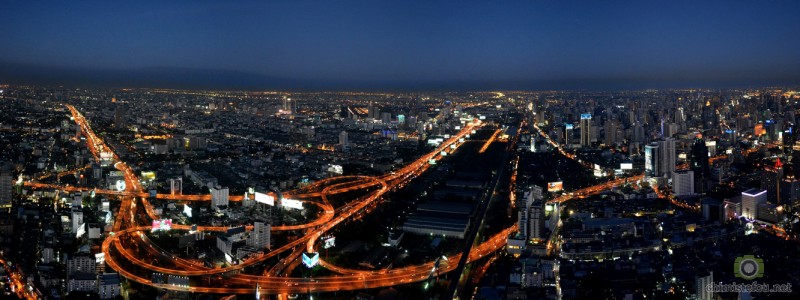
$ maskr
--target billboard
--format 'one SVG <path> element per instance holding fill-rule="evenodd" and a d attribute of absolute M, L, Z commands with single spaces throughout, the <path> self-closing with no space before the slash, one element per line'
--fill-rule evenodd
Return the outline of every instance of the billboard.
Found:
<path fill-rule="evenodd" d="M 255 192 L 255 201 L 259 203 L 265 204 L 273 206 L 275 205 L 275 199 L 273 196 L 269 195 L 263 193 Z"/>
<path fill-rule="evenodd" d="M 115 185 L 115 189 L 116 187 L 117 191 L 124 191 L 126 188 L 126 184 L 124 180 L 117 180 L 117 181 Z"/>
<path fill-rule="evenodd" d="M 308 268 L 312 268 L 318 264 L 319 262 L 319 254 L 318 252 L 315 252 L 311 253 L 303 253 L 302 256 L 302 260 L 303 264 L 307 266 Z"/>
<path fill-rule="evenodd" d="M 183 209 L 183 213 L 188 217 L 191 218 L 192 216 L 192 208 L 187 204 L 185 204 Z"/>
<path fill-rule="evenodd" d="M 559 182 L 549 182 L 547 191 L 550 192 L 555 192 L 562 191 L 563 189 L 563 182 L 561 181 L 557 181 Z"/>
<path fill-rule="evenodd" d="M 566 124 L 565 127 L 566 130 L 570 130 L 574 129 L 574 125 L 572 124 Z"/>
<path fill-rule="evenodd" d="M 104 263 L 105 261 L 105 253 L 101 252 L 95 254 L 95 259 L 96 263 Z"/>
<path fill-rule="evenodd" d="M 284 208 L 289 208 L 302 210 L 303 209 L 303 205 L 301 201 L 290 199 L 283 199 L 282 198 L 281 203 Z"/>
<path fill-rule="evenodd" d="M 621 163 L 620 165 L 620 169 L 623 170 L 632 170 L 633 168 L 633 164 L 631 163 Z"/>
<path fill-rule="evenodd" d="M 328 249 L 334 247 L 335 247 L 335 237 L 333 236 L 328 236 L 323 238 L 323 247 L 324 249 Z"/>
<path fill-rule="evenodd" d="M 582 119 L 591 119 L 592 117 L 593 116 L 589 113 L 584 113 L 586 114 L 581 114 L 580 117 Z"/>
<path fill-rule="evenodd" d="M 156 220 L 152 221 L 151 228 L 151 232 L 160 231 L 164 230 L 162 231 L 170 230 L 172 225 L 172 220 L 170 219 L 159 219 L 161 220 Z"/>
<path fill-rule="evenodd" d="M 85 234 L 86 230 L 84 229 L 86 228 L 85 223 L 79 225 L 76 231 L 76 238 L 80 238 L 81 236 Z"/>

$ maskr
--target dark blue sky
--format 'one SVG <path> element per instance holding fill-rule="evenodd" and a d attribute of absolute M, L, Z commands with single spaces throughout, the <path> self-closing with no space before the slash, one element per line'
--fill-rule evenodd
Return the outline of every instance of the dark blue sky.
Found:
<path fill-rule="evenodd" d="M 241 1 L 231 4 L 226 1 L 131 1 L 123 3 L 60 1 L 12 1 L 0 6 L 0 67 L 0 80 L 80 84 L 141 85 L 202 85 L 260 88 L 361 88 L 401 87 L 410 88 L 537 88 L 625 86 L 685 86 L 763 84 L 797 84 L 800 78 L 800 1 L 750 1 L 287 1 Z M 163 81 L 144 80 L 158 73 L 166 77 Z"/>

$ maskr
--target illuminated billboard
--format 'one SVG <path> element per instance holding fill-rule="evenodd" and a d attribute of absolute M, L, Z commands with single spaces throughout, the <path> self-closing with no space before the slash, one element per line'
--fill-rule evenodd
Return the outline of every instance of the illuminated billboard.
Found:
<path fill-rule="evenodd" d="M 76 231 L 76 238 L 80 238 L 81 236 L 85 234 L 86 230 L 85 229 L 85 223 L 79 225 Z"/>
<path fill-rule="evenodd" d="M 318 252 L 315 252 L 311 253 L 303 253 L 302 256 L 302 260 L 303 264 L 307 266 L 308 268 L 312 268 L 318 264 L 319 264 L 319 254 Z"/>
<path fill-rule="evenodd" d="M 621 163 L 620 165 L 620 169 L 623 170 L 632 170 L 633 168 L 633 164 L 631 163 Z"/>
<path fill-rule="evenodd" d="M 303 209 L 303 205 L 301 201 L 290 199 L 283 199 L 282 198 L 281 203 L 284 208 L 288 208 L 301 210 Z"/>
<path fill-rule="evenodd" d="M 586 114 L 581 114 L 580 117 L 582 119 L 591 119 L 592 117 L 593 116 L 589 113 L 584 113 Z"/>
<path fill-rule="evenodd" d="M 95 259 L 96 263 L 104 263 L 105 261 L 105 253 L 101 252 L 95 254 Z"/>
<path fill-rule="evenodd" d="M 161 231 L 166 231 L 171 229 L 172 224 L 172 220 L 170 219 L 161 219 L 159 220 L 154 220 L 152 221 L 151 230 L 152 232 Z"/>
<path fill-rule="evenodd" d="M 334 247 L 335 247 L 335 237 L 333 236 L 328 236 L 323 238 L 323 247 L 324 249 L 328 249 Z"/>
<path fill-rule="evenodd" d="M 273 196 L 269 195 L 263 193 L 255 192 L 255 200 L 256 202 L 273 206 L 275 205 L 275 199 Z"/>
<path fill-rule="evenodd" d="M 183 209 L 183 213 L 188 217 L 191 218 L 192 216 L 192 208 L 187 204 L 185 204 Z"/>
<path fill-rule="evenodd" d="M 124 191 L 126 188 L 126 184 L 124 180 L 117 180 L 117 181 L 115 185 L 115 189 L 116 187 L 117 191 Z"/>
<path fill-rule="evenodd" d="M 548 192 L 555 192 L 562 191 L 563 189 L 563 182 L 561 181 L 557 181 L 559 182 L 549 182 L 548 185 Z"/>
<path fill-rule="evenodd" d="M 566 124 L 565 127 L 565 129 L 570 130 L 571 130 L 575 127 L 574 126 L 573 124 Z"/>

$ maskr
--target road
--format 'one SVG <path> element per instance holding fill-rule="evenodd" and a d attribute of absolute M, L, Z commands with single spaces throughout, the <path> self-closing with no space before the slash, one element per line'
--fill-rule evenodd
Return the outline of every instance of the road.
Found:
<path fill-rule="evenodd" d="M 389 286 L 426 280 L 434 262 L 388 270 L 367 271 L 344 268 L 325 263 L 321 264 L 342 275 L 320 277 L 312 279 L 275 276 L 282 267 L 273 267 L 276 271 L 261 275 L 239 274 L 238 270 L 258 264 L 285 251 L 304 248 L 308 251 L 315 251 L 315 242 L 325 233 L 340 223 L 357 218 L 364 212 L 370 210 L 386 192 L 400 188 L 425 171 L 430 167 L 430 160 L 438 160 L 455 150 L 451 145 L 460 146 L 459 140 L 483 124 L 478 121 L 469 123 L 458 133 L 427 154 L 396 171 L 379 177 L 357 176 L 337 177 L 321 180 L 306 188 L 285 192 L 283 196 L 321 207 L 322 212 L 319 217 L 306 224 L 275 226 L 272 230 L 306 230 L 307 234 L 302 237 L 263 254 L 252 257 L 235 266 L 211 269 L 185 259 L 175 258 L 143 236 L 143 232 L 150 231 L 150 226 L 136 226 L 134 215 L 138 203 L 144 206 L 144 213 L 151 219 L 157 218 L 134 171 L 116 155 L 106 143 L 95 134 L 85 117 L 72 106 L 67 106 L 79 125 L 91 152 L 98 159 L 108 159 L 124 174 L 126 187 L 120 191 L 93 189 L 96 193 L 109 195 L 122 201 L 114 226 L 114 232 L 108 235 L 101 246 L 109 266 L 130 280 L 160 288 L 171 290 L 210 293 L 234 293 L 245 294 L 254 293 L 257 286 L 262 294 L 300 293 L 351 290 Z M 186 287 L 151 282 L 149 278 L 141 277 L 136 269 L 180 276 L 204 276 L 227 273 L 235 287 L 198 286 Z M 512 227 L 506 229 L 463 254 L 455 255 L 448 259 L 473 261 L 500 249 L 505 245 L 506 236 L 517 228 Z M 352 191 L 367 191 L 366 195 L 352 201 L 342 208 L 334 209 L 327 200 L 328 196 Z M 180 195 L 158 194 L 156 199 L 182 201 L 210 201 L 210 195 Z M 25 182 L 28 187 L 71 191 L 86 190 L 91 188 L 63 186 L 33 182 Z M 150 261 L 145 261 L 131 246 L 123 243 L 139 243 L 146 251 Z M 198 231 L 221 232 L 229 228 L 216 226 L 198 226 Z M 169 261 L 168 265 L 156 265 L 153 256 Z M 173 225 L 173 230 L 190 230 L 189 226 Z M 456 266 L 444 266 L 440 272 L 448 272 L 454 270 Z M 231 197 L 233 201 L 241 201 L 243 197 Z M 292 264 L 290 259 L 283 264 Z M 123 239 L 135 236 L 139 238 Z"/>

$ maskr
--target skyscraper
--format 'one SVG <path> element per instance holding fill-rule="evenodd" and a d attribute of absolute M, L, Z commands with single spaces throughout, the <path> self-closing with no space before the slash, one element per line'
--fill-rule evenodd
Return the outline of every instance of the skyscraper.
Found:
<path fill-rule="evenodd" d="M 697 135 L 691 147 L 691 167 L 694 172 L 695 178 L 695 183 L 696 187 L 695 190 L 701 193 L 705 192 L 706 180 L 710 174 L 710 169 L 708 155 L 708 149 L 704 140 L 701 135 Z"/>
<path fill-rule="evenodd" d="M 588 113 L 584 114 L 581 114 L 580 120 L 581 134 L 580 147 L 589 147 L 591 144 L 591 138 L 592 124 L 591 120 L 592 116 Z"/>
<path fill-rule="evenodd" d="M 339 135 L 339 146 L 341 147 L 342 151 L 346 151 L 349 149 L 349 145 L 348 134 L 346 131 L 341 131 Z"/>
<path fill-rule="evenodd" d="M 671 138 L 667 138 L 664 140 L 659 142 L 661 150 L 661 174 L 666 177 L 671 177 L 676 168 L 676 157 L 675 140 Z"/>
<path fill-rule="evenodd" d="M 659 143 L 654 142 L 649 144 L 645 146 L 645 176 L 649 178 L 659 177 L 662 173 L 661 166 L 661 151 Z"/>
<path fill-rule="evenodd" d="M 13 177 L 10 164 L 7 163 L 0 165 L 0 208 L 10 208 L 12 204 L 13 196 Z"/>

